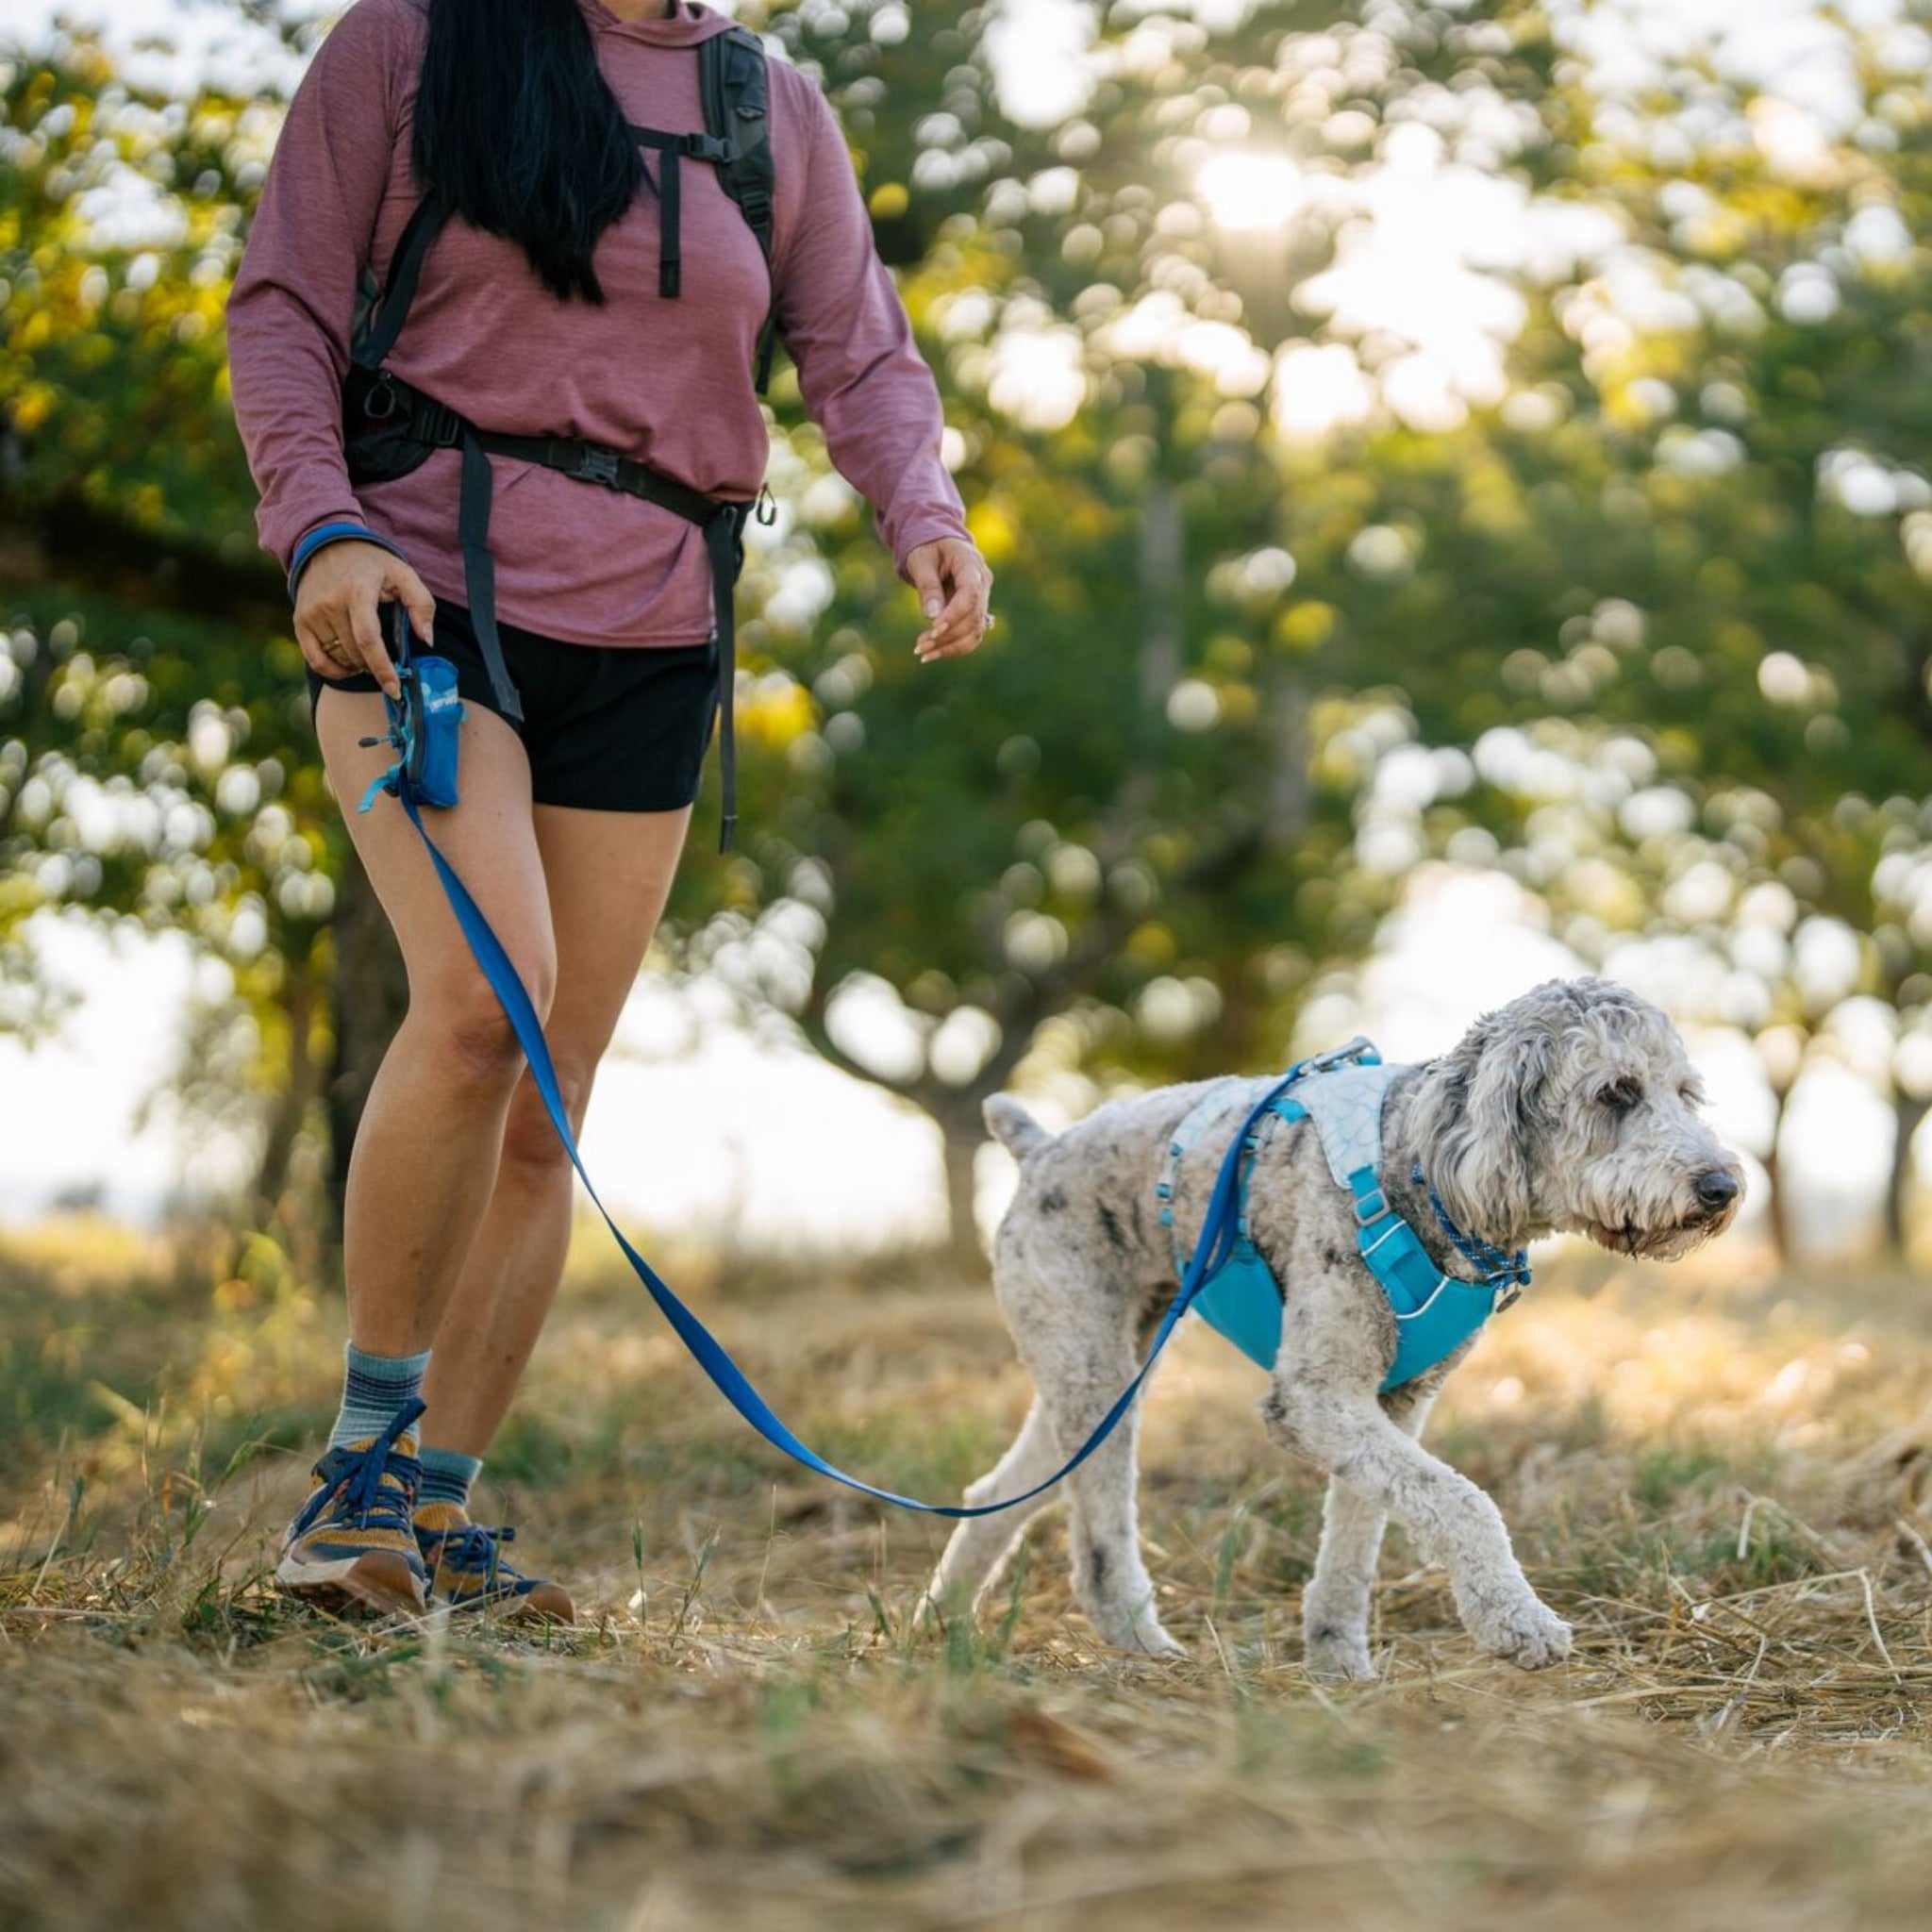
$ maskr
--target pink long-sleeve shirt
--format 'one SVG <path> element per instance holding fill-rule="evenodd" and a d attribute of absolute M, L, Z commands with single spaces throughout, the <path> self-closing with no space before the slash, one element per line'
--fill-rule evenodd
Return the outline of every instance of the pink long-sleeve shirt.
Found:
<path fill-rule="evenodd" d="M 770 295 L 807 410 L 823 428 L 834 465 L 869 501 L 902 576 L 909 551 L 938 537 L 966 535 L 959 495 L 941 458 L 941 414 L 934 378 L 915 348 L 904 307 L 876 252 L 849 153 L 829 105 L 809 78 L 774 58 L 769 125 L 776 170 L 773 269 L 708 165 L 683 168 L 683 292 L 658 294 L 658 201 L 646 190 L 599 241 L 596 264 L 608 303 L 560 302 L 543 288 L 516 244 L 453 219 L 434 242 L 389 368 L 484 429 L 574 436 L 611 444 L 706 493 L 748 499 L 761 485 L 770 445 L 751 371 Z M 326 522 L 358 519 L 399 546 L 438 599 L 466 601 L 457 531 L 459 454 L 439 449 L 407 477 L 351 488 L 341 449 L 341 401 L 358 276 L 368 262 L 381 278 L 418 196 L 409 170 L 411 114 L 427 27 L 427 0 L 356 0 L 322 46 L 292 99 L 227 308 L 234 409 L 259 495 L 261 544 L 287 567 L 302 536 Z M 700 642 L 712 633 L 710 577 L 701 533 L 662 508 L 513 459 L 495 458 L 491 537 L 501 621 L 575 643 L 649 645 Z M 629 123 L 672 131 L 704 129 L 695 47 L 730 23 L 691 0 L 665 18 L 622 22 L 598 0 L 581 0 L 602 71 Z"/>

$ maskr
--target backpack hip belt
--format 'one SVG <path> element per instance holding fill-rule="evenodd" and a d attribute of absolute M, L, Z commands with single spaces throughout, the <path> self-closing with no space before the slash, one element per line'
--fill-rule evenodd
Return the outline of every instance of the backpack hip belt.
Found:
<path fill-rule="evenodd" d="M 344 453 L 352 484 L 408 475 L 437 448 L 458 448 L 461 456 L 458 525 L 470 616 L 499 710 L 512 723 L 522 722 L 522 704 L 504 659 L 495 609 L 494 564 L 488 541 L 492 494 L 491 456 L 523 460 L 658 505 L 702 531 L 710 572 L 716 625 L 723 820 L 720 850 L 730 851 L 735 834 L 735 587 L 743 563 L 743 526 L 754 511 L 767 524 L 774 513 L 767 490 L 750 501 L 708 495 L 610 445 L 573 437 L 510 434 L 483 428 L 383 367 L 406 320 L 425 258 L 451 210 L 432 193 L 411 212 L 380 289 L 366 274 L 360 288 L 343 392 Z M 699 45 L 700 89 L 708 128 L 703 135 L 629 126 L 631 138 L 660 156 L 657 180 L 644 176 L 660 202 L 659 294 L 675 300 L 681 290 L 681 163 L 686 158 L 712 164 L 771 261 L 774 171 L 768 136 L 765 56 L 756 34 L 738 26 Z M 761 324 L 754 375 L 758 392 L 767 385 L 775 339 L 774 309 Z"/>

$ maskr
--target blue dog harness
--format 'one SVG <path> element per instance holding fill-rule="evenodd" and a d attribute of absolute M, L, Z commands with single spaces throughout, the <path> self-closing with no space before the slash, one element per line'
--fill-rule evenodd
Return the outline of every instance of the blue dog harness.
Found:
<path fill-rule="evenodd" d="M 1273 1369 L 1281 1347 L 1284 1290 L 1250 1235 L 1246 1191 L 1256 1158 L 1282 1124 L 1312 1119 L 1331 1174 L 1352 1196 L 1359 1254 L 1388 1297 L 1396 1321 L 1397 1349 L 1380 1387 L 1386 1391 L 1410 1382 L 1467 1344 L 1490 1317 L 1515 1300 L 1530 1278 L 1525 1252 L 1507 1254 L 1457 1227 L 1432 1187 L 1428 1198 L 1446 1236 L 1480 1274 L 1474 1281 L 1448 1274 L 1437 1268 L 1413 1227 L 1391 1208 L 1380 1181 L 1382 1102 L 1396 1068 L 1384 1064 L 1371 1043 L 1360 1037 L 1308 1062 L 1291 1094 L 1276 1087 L 1227 1151 L 1239 1159 L 1234 1240 L 1191 1297 L 1193 1310 L 1259 1365 Z M 1181 1162 L 1224 1117 L 1252 1082 L 1218 1081 L 1174 1130 L 1156 1190 L 1161 1223 L 1174 1232 L 1177 1274 L 1187 1274 L 1190 1259 L 1174 1228 L 1174 1200 Z M 1424 1186 L 1419 1166 L 1411 1176 Z"/>

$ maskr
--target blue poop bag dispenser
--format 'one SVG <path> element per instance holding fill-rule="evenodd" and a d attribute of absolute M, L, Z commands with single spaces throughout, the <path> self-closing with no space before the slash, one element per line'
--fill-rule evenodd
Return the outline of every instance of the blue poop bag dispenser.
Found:
<path fill-rule="evenodd" d="M 392 745 L 398 753 L 396 763 L 371 784 L 358 809 L 366 814 L 380 792 L 399 795 L 405 779 L 419 803 L 441 808 L 458 805 L 459 728 L 464 712 L 454 663 L 433 655 L 415 653 L 408 615 L 399 602 L 384 606 L 391 654 L 396 665 L 401 690 L 400 698 L 385 698 L 390 728 L 384 736 L 361 739 L 362 746 Z"/>

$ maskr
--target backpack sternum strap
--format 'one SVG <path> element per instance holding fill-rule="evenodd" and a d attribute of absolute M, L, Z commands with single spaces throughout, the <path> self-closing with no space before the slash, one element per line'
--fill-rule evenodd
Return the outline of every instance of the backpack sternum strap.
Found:
<path fill-rule="evenodd" d="M 661 155 L 659 181 L 652 182 L 647 170 L 644 178 L 658 195 L 660 207 L 659 294 L 673 300 L 681 294 L 681 247 L 682 160 L 686 158 L 705 161 L 724 170 L 733 156 L 728 142 L 710 134 L 673 134 L 630 125 L 627 130 L 640 146 L 655 149 Z"/>

